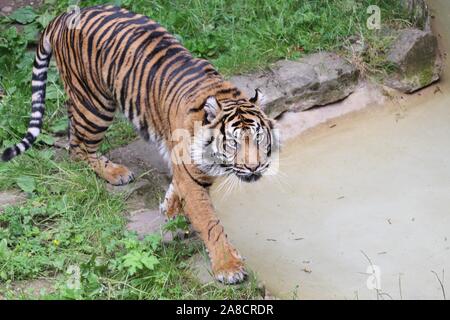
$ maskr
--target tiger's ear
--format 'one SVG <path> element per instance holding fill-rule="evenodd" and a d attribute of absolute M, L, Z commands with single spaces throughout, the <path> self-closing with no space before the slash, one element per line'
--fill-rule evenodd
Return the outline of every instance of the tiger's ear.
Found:
<path fill-rule="evenodd" d="M 217 100 L 214 96 L 209 96 L 211 97 L 208 97 L 205 103 L 204 108 L 206 115 L 206 119 L 208 123 L 210 123 L 214 120 L 217 115 L 221 110 L 221 106 Z"/>
<path fill-rule="evenodd" d="M 254 97 L 253 97 L 249 100 L 252 104 L 253 103 L 262 108 L 264 107 L 266 100 L 266 98 L 262 92 L 258 87 L 256 90 L 255 88 L 255 93 Z"/>

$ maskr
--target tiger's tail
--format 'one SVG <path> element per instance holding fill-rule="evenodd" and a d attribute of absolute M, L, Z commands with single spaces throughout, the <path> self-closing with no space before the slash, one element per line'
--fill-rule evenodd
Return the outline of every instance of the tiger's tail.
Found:
<path fill-rule="evenodd" d="M 45 32 L 41 38 L 36 51 L 32 75 L 32 111 L 26 135 L 19 143 L 12 147 L 7 148 L 3 153 L 2 158 L 3 161 L 8 161 L 24 152 L 31 147 L 40 133 L 42 127 L 45 108 L 45 99 L 47 78 L 47 74 L 52 53 L 52 50 L 48 35 Z"/>

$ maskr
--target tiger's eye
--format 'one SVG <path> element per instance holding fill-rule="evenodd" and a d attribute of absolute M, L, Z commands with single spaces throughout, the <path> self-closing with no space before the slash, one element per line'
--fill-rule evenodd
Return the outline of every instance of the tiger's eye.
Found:
<path fill-rule="evenodd" d="M 226 143 L 227 145 L 228 146 L 234 148 L 236 147 L 237 143 L 237 141 L 233 139 L 229 139 L 229 141 L 228 139 Z"/>
<path fill-rule="evenodd" d="M 258 142 L 262 142 L 264 140 L 265 136 L 263 133 L 258 133 L 257 135 L 256 133 L 255 140 Z"/>

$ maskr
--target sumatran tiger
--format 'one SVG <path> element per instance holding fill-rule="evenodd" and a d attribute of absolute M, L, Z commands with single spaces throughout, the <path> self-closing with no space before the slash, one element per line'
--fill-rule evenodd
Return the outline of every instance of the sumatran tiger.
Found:
<path fill-rule="evenodd" d="M 113 6 L 97 6 L 63 14 L 55 18 L 44 31 L 37 47 L 32 76 L 32 112 L 28 130 L 21 142 L 3 152 L 2 160 L 7 161 L 28 150 L 40 133 L 43 121 L 47 74 L 51 57 L 53 52 L 68 97 L 69 133 L 70 156 L 74 159 L 87 162 L 97 175 L 114 185 L 126 184 L 133 180 L 133 173 L 125 166 L 116 164 L 97 153 L 106 131 L 112 122 L 116 109 L 120 109 L 134 126 L 144 140 L 158 143 L 171 168 L 172 180 L 160 209 L 170 218 L 179 213 L 185 214 L 203 241 L 209 254 L 215 279 L 230 285 L 243 281 L 247 275 L 242 259 L 235 248 L 231 245 L 214 210 L 208 190 L 217 176 L 223 175 L 236 177 L 246 182 L 256 181 L 267 171 L 273 159 L 273 153 L 277 147 L 273 121 L 267 117 L 260 107 L 259 99 L 262 94 L 257 90 L 254 98 L 249 98 L 231 83 L 225 80 L 208 61 L 194 57 L 165 29 L 147 17 Z M 178 148 L 181 142 L 173 137 L 181 131 L 193 139 L 188 148 Z"/>

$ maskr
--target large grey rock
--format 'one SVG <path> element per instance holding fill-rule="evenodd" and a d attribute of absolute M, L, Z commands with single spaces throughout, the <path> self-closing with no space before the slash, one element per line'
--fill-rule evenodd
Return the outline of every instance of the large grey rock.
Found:
<path fill-rule="evenodd" d="M 409 20 L 413 23 L 414 27 L 418 28 L 425 31 L 431 31 L 431 21 L 428 7 L 424 0 L 399 0 L 404 9 L 408 12 L 410 16 Z"/>
<path fill-rule="evenodd" d="M 439 56 L 437 38 L 431 32 L 414 29 L 406 29 L 400 31 L 390 48 L 387 55 L 387 61 L 397 70 L 386 80 L 386 84 L 391 87 L 407 93 L 411 93 L 431 84 L 439 79 L 441 70 L 441 60 Z"/>
<path fill-rule="evenodd" d="M 270 70 L 253 74 L 232 77 L 230 80 L 232 82 L 249 96 L 253 96 L 255 88 L 260 88 L 266 98 L 265 109 L 270 116 L 276 117 L 286 111 L 302 111 L 317 106 L 321 106 L 341 100 L 346 97 L 354 91 L 358 82 L 359 71 L 347 61 L 334 53 L 323 52 L 321 53 L 313 54 L 296 61 L 281 61 L 276 63 Z"/>

